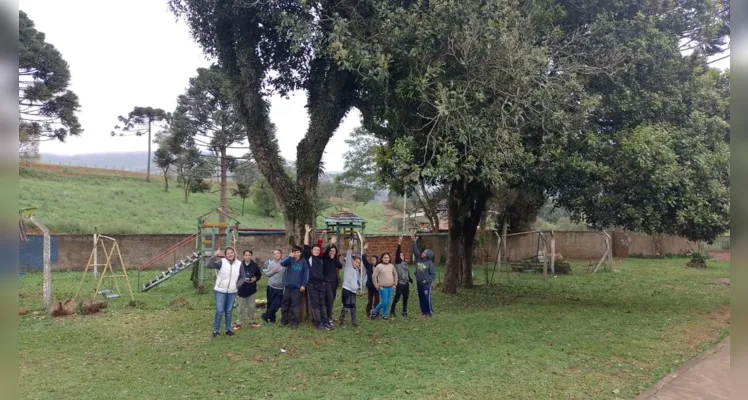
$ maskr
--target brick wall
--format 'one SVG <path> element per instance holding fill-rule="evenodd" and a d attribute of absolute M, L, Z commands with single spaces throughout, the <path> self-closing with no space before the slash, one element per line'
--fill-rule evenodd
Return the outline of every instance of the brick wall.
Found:
<path fill-rule="evenodd" d="M 625 257 L 635 254 L 649 255 L 680 254 L 697 248 L 697 244 L 678 237 L 666 236 L 652 236 L 634 233 L 612 232 L 614 257 Z M 136 268 L 189 236 L 184 234 L 165 235 L 110 235 L 118 241 L 126 268 Z M 53 270 L 82 270 L 87 264 L 92 251 L 93 241 L 92 235 L 58 235 L 53 237 L 53 253 L 56 252 L 56 261 L 53 257 Z M 562 254 L 565 259 L 599 259 L 604 249 L 603 235 L 598 232 L 556 232 L 556 252 Z M 264 259 L 271 257 L 274 249 L 281 249 L 285 255 L 290 249 L 282 232 L 273 232 L 240 237 L 236 247 L 239 252 L 245 249 L 253 250 L 255 256 Z M 534 233 L 507 237 L 508 260 L 514 261 L 533 256 L 537 252 L 538 235 Z M 19 252 L 23 254 L 23 263 L 20 267 L 27 270 L 42 269 L 41 247 L 37 245 L 36 235 L 30 235 L 31 242 L 19 245 Z M 436 263 L 446 263 L 447 251 L 447 235 L 443 233 L 419 235 L 424 247 L 434 250 Z M 398 235 L 367 235 L 366 240 L 369 245 L 369 253 L 379 255 L 387 251 L 394 257 Z M 476 251 L 475 262 L 492 262 L 496 256 L 497 243 L 496 234 L 480 234 L 478 241 L 483 244 Z M 194 243 L 190 243 L 154 264 L 152 269 L 164 269 L 194 251 Z M 411 242 L 409 236 L 404 236 L 402 250 L 408 260 L 411 256 Z M 99 263 L 103 263 L 103 253 L 99 252 Z M 219 237 L 219 243 L 225 243 L 225 238 Z"/>

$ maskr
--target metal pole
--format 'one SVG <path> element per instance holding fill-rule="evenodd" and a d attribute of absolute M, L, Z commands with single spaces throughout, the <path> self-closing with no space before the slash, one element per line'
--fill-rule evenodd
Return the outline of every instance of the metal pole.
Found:
<path fill-rule="evenodd" d="M 407 198 L 407 192 L 404 192 L 403 214 L 403 229 L 402 227 L 403 232 L 406 232 L 406 218 Z"/>
<path fill-rule="evenodd" d="M 96 281 L 98 278 L 98 263 L 97 259 L 98 247 L 98 239 L 97 228 L 95 225 L 94 229 L 93 242 L 94 250 L 93 261 L 94 265 L 93 274 Z"/>

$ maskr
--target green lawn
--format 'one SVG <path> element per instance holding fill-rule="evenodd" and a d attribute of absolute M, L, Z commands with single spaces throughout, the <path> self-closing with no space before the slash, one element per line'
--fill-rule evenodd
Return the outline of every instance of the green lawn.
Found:
<path fill-rule="evenodd" d="M 678 365 L 728 334 L 729 324 L 718 318 L 729 304 L 729 288 L 713 284 L 713 278 L 730 276 L 729 263 L 711 262 L 708 270 L 685 269 L 685 259 L 645 260 L 628 259 L 616 266 L 617 272 L 585 273 L 585 264 L 574 263 L 574 274 L 543 281 L 539 275 L 498 273 L 494 287 L 483 286 L 451 296 L 434 293 L 435 318 L 425 320 L 419 317 L 416 293 L 411 289 L 411 318 L 387 321 L 361 321 L 359 329 L 344 328 L 321 334 L 307 325 L 295 331 L 270 326 L 238 333 L 234 338 L 211 338 L 213 296 L 193 294 L 187 272 L 147 293 L 135 293 L 138 307 L 128 307 L 124 299 L 113 300 L 104 315 L 55 319 L 32 312 L 20 319 L 20 392 L 23 399 L 245 398 L 302 399 L 399 399 L 632 399 Z M 37 310 L 41 307 L 41 274 L 35 273 L 20 277 L 20 307 Z M 53 275 L 56 300 L 72 296 L 82 274 L 61 272 Z M 189 307 L 170 306 L 179 296 L 187 300 Z M 476 282 L 483 283 L 482 266 L 478 266 Z M 358 307 L 361 314 L 366 302 L 359 297 Z M 339 296 L 334 309 L 339 311 Z"/>
<path fill-rule="evenodd" d="M 56 233 L 69 233 L 90 234 L 96 225 L 100 233 L 119 234 L 143 234 L 190 233 L 195 230 L 196 218 L 218 206 L 218 193 L 202 194 L 191 194 L 187 204 L 183 199 L 183 192 L 174 182 L 170 182 L 170 191 L 164 192 L 163 176 L 153 176 L 150 183 L 143 178 L 84 173 L 72 168 L 61 167 L 52 171 L 25 167 L 20 169 L 20 191 L 19 202 L 21 207 L 34 206 L 40 207 L 35 213 Z M 283 216 L 267 217 L 248 198 L 245 205 L 245 215 L 239 218 L 244 228 L 283 228 Z M 347 209 L 369 220 L 370 232 L 378 232 L 382 226 L 386 226 L 385 206 L 371 203 L 366 205 L 343 205 Z M 230 208 L 241 211 L 241 199 L 230 197 Z M 328 209 L 324 214 L 334 213 L 337 209 Z M 324 218 L 320 217 L 320 227 Z"/>

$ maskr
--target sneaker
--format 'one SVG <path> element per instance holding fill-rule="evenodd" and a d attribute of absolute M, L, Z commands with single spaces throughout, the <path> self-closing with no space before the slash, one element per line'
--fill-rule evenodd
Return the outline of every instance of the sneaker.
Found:
<path fill-rule="evenodd" d="M 219 332 L 213 332 L 213 338 L 215 338 L 219 336 Z"/>
<path fill-rule="evenodd" d="M 225 335 L 228 336 L 234 336 L 235 334 L 234 332 L 229 330 L 230 331 L 226 331 Z"/>
<path fill-rule="evenodd" d="M 299 326 L 299 324 L 294 322 L 294 323 L 291 324 L 291 328 L 293 329 L 297 329 Z"/>
<path fill-rule="evenodd" d="M 326 330 L 326 326 L 325 325 L 320 323 L 319 325 L 318 323 L 316 329 L 319 330 Z"/>
<path fill-rule="evenodd" d="M 355 323 L 351 323 L 351 326 L 355 328 L 359 327 L 357 326 L 359 325 Z"/>
<path fill-rule="evenodd" d="M 241 325 L 236 325 L 231 329 L 236 332 L 236 331 L 240 331 L 241 329 Z"/>
<path fill-rule="evenodd" d="M 389 319 L 386 317 L 382 317 L 382 319 L 381 317 L 382 321 L 386 321 Z"/>
<path fill-rule="evenodd" d="M 375 320 L 379 318 L 379 314 L 377 313 L 373 313 L 371 316 L 371 320 Z"/>
<path fill-rule="evenodd" d="M 325 328 L 328 330 L 332 330 L 333 328 L 333 327 L 332 323 L 329 323 L 325 325 Z"/>
<path fill-rule="evenodd" d="M 254 322 L 250 324 L 250 327 L 253 328 L 258 328 L 261 326 L 257 323 Z"/>
<path fill-rule="evenodd" d="M 289 325 L 288 322 L 284 322 L 282 321 L 280 325 L 280 327 L 287 327 Z"/>
<path fill-rule="evenodd" d="M 400 315 L 405 318 L 407 317 L 407 312 L 404 312 Z M 394 317 L 394 314 L 393 315 Z"/>
<path fill-rule="evenodd" d="M 273 322 L 265 320 L 264 323 L 265 326 L 272 326 L 273 324 Z"/>

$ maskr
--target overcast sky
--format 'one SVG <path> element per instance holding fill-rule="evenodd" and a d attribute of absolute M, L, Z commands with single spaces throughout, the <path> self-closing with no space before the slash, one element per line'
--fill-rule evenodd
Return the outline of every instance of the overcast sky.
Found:
<path fill-rule="evenodd" d="M 57 48 L 69 64 L 72 76 L 70 89 L 80 97 L 81 109 L 78 115 L 84 130 L 83 136 L 66 139 L 66 143 L 44 142 L 39 146 L 42 153 L 73 154 L 108 152 L 143 151 L 147 149 L 147 139 L 143 137 L 110 137 L 119 115 L 126 114 L 135 106 L 150 106 L 172 111 L 176 105 L 176 97 L 184 92 L 190 77 L 196 75 L 196 69 L 210 64 L 192 38 L 186 25 L 181 21 L 176 21 L 165 0 L 77 0 L 73 1 L 51 0 L 19 0 L 19 6 L 46 36 L 46 40 Z M 272 99 L 271 119 L 277 126 L 282 155 L 291 160 L 295 159 L 297 143 L 303 138 L 308 123 L 304 93 L 300 92 L 288 100 L 277 98 Z M 344 141 L 361 120 L 358 112 L 354 110 L 345 119 L 327 146 L 324 159 L 327 171 L 342 171 L 344 162 L 342 156 L 347 147 Z M 243 154 L 240 149 L 233 153 Z"/>
<path fill-rule="evenodd" d="M 46 34 L 47 41 L 57 47 L 71 67 L 71 88 L 80 98 L 81 108 L 79 118 L 84 130 L 82 137 L 70 138 L 64 143 L 46 141 L 39 146 L 42 152 L 73 155 L 84 153 L 138 151 L 147 149 L 146 137 L 111 137 L 110 133 L 117 122 L 117 116 L 128 113 L 134 106 L 151 106 L 173 111 L 177 96 L 183 93 L 190 77 L 196 75 L 196 69 L 210 65 L 200 48 L 192 39 L 186 26 L 169 11 L 165 0 L 77 0 L 73 1 L 51 0 L 19 0 L 19 6 L 35 23 L 38 30 Z M 295 157 L 297 144 L 305 134 L 308 118 L 304 108 L 305 97 L 302 92 L 288 100 L 277 98 L 272 99 L 271 119 L 277 126 L 282 155 L 292 161 Z M 347 148 L 344 141 L 359 123 L 359 113 L 354 110 L 344 120 L 327 147 L 324 159 L 327 171 L 339 171 L 343 169 L 343 154 Z M 713 64 L 721 68 L 729 67 L 730 58 Z M 233 150 L 240 155 L 243 150 Z"/>

